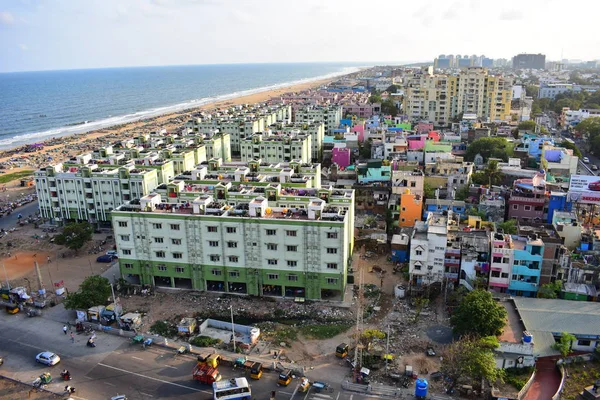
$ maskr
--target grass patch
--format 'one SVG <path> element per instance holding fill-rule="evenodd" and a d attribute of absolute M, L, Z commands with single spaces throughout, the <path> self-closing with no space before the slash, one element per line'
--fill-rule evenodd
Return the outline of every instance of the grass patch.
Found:
<path fill-rule="evenodd" d="M 20 179 L 28 176 L 32 176 L 34 172 L 33 170 L 23 170 L 23 171 L 12 173 L 0 175 L 0 184 L 2 184 L 10 182 L 14 180 Z"/>
<path fill-rule="evenodd" d="M 578 394 L 582 391 L 584 387 L 593 385 L 596 380 L 600 378 L 600 361 L 589 361 L 591 362 L 574 363 L 565 365 L 565 373 L 568 373 L 569 378 L 565 382 L 564 388 L 560 399 L 567 400 L 574 400 L 578 398 Z"/>
<path fill-rule="evenodd" d="M 167 321 L 156 321 L 150 328 L 150 332 L 167 338 L 172 337 L 177 335 L 178 331 L 177 326 Z"/>
<path fill-rule="evenodd" d="M 346 331 L 350 328 L 351 324 L 329 324 L 325 325 L 308 325 L 300 327 L 300 333 L 308 339 L 327 339 L 332 338 Z"/>
<path fill-rule="evenodd" d="M 190 340 L 190 343 L 195 346 L 202 347 L 211 347 L 216 346 L 222 343 L 222 340 L 200 335 L 201 336 L 197 336 Z"/>

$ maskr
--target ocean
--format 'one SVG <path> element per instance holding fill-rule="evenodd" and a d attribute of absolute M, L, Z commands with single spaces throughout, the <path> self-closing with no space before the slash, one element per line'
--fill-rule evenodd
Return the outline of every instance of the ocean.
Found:
<path fill-rule="evenodd" d="M 144 67 L 5 73 L 0 74 L 0 149 L 39 142 L 45 139 L 90 131 L 231 98 L 285 86 L 347 74 L 359 70 L 359 64 L 343 63 L 300 63 L 296 64 L 244 64 Z"/>

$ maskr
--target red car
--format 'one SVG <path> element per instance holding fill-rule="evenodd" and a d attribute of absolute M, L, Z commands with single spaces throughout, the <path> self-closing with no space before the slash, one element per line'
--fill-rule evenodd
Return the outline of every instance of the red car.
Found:
<path fill-rule="evenodd" d="M 595 182 L 588 184 L 588 189 L 594 191 L 600 191 L 600 181 L 596 181 L 598 182 Z"/>

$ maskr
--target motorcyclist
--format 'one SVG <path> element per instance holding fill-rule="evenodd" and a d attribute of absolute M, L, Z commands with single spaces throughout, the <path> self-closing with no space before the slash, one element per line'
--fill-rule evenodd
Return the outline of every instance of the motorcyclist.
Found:
<path fill-rule="evenodd" d="M 70 372 L 66 369 L 61 372 L 61 378 L 62 376 L 64 380 L 70 380 L 71 378 Z"/>

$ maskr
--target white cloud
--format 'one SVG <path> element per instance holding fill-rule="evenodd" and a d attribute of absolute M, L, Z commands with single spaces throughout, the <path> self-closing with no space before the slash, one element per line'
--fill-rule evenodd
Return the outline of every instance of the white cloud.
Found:
<path fill-rule="evenodd" d="M 0 11 L 0 24 L 6 25 L 10 25 L 14 23 L 15 22 L 15 18 L 14 17 L 10 12 L 6 11 L 2 11 L 1 13 Z"/>
<path fill-rule="evenodd" d="M 28 51 L 29 49 L 27 45 L 22 43 L 18 45 L 21 50 L 24 51 Z"/>

